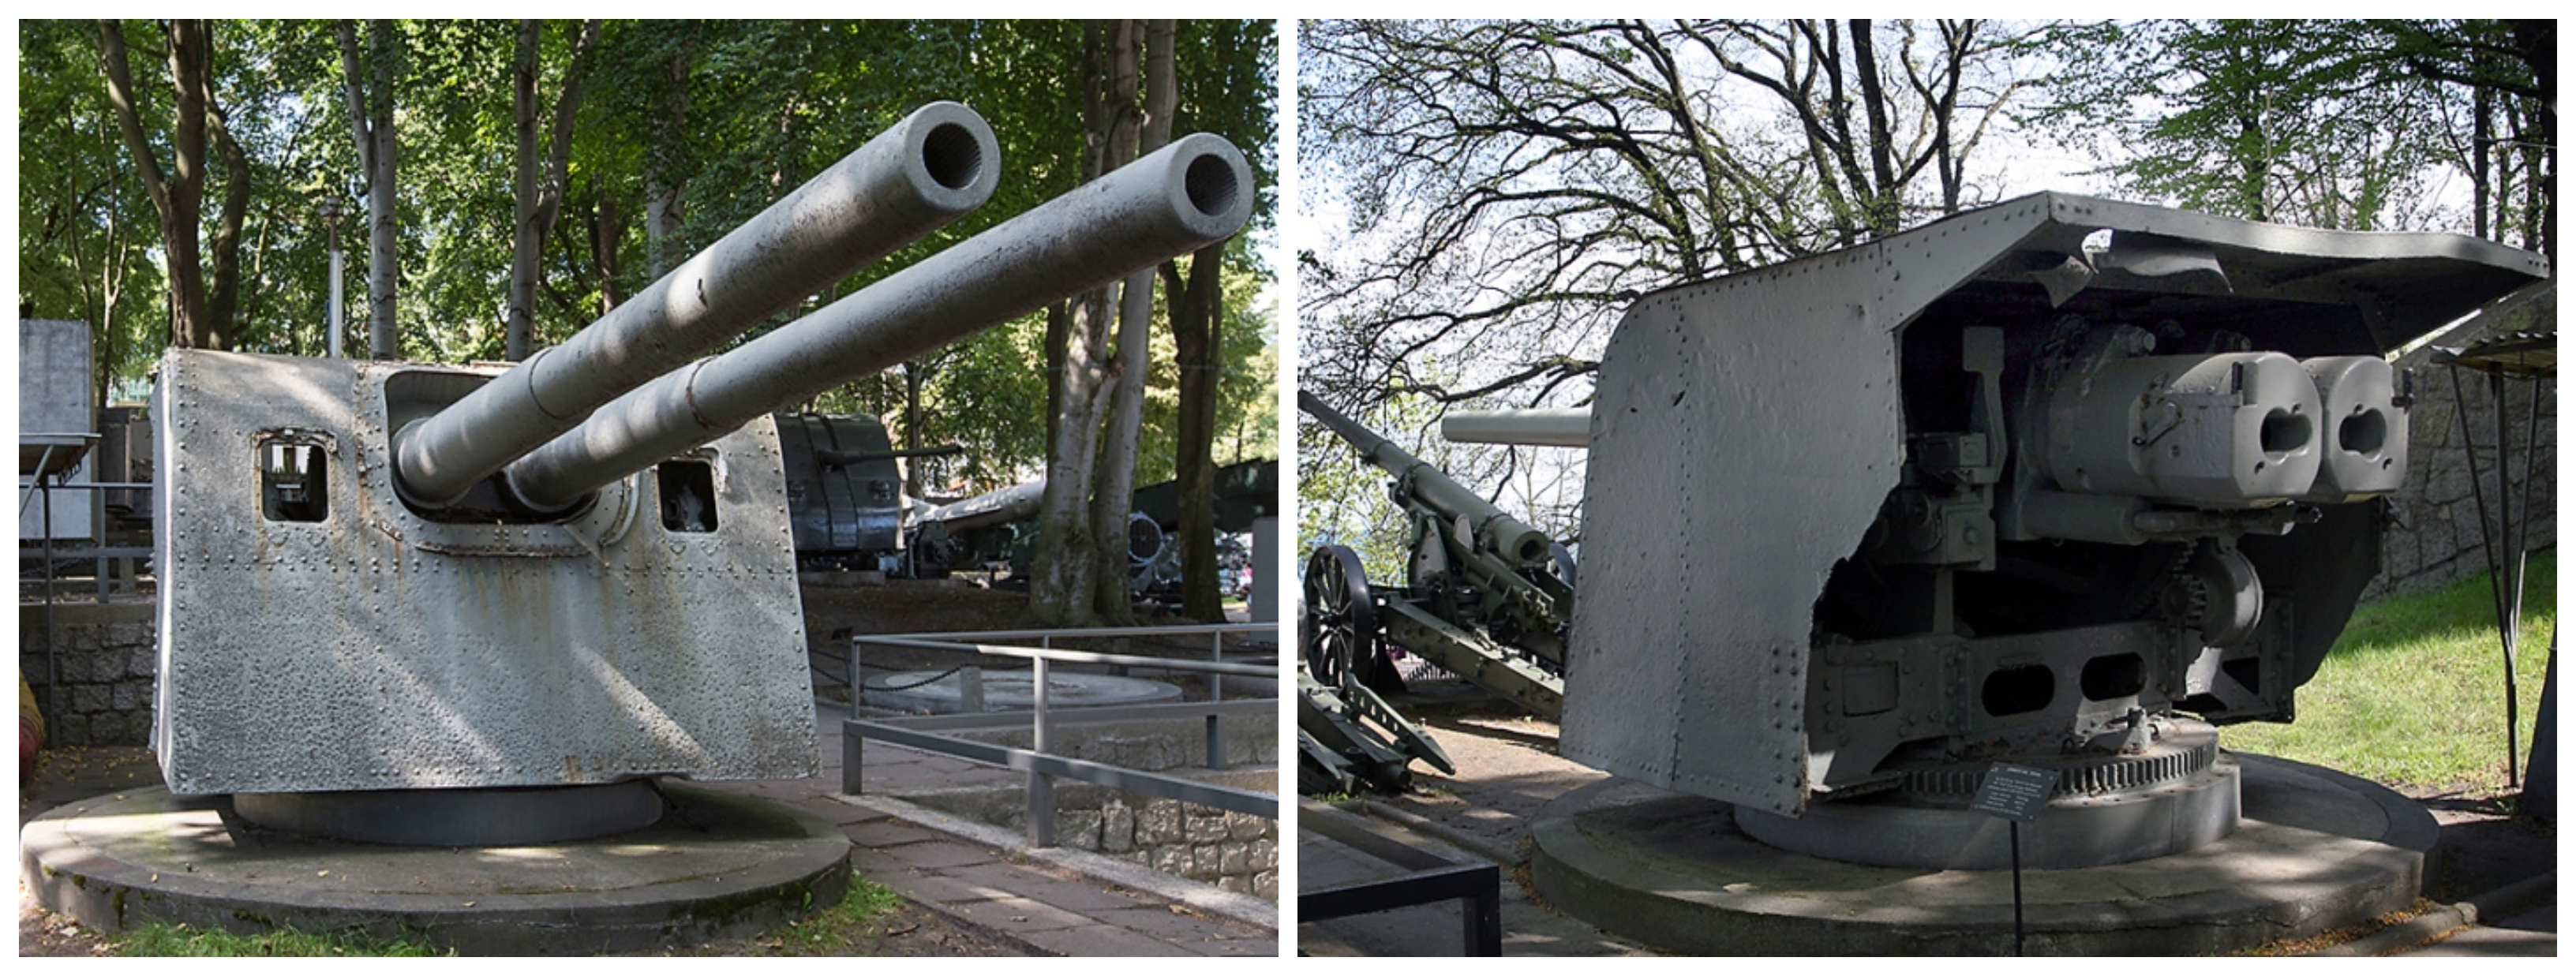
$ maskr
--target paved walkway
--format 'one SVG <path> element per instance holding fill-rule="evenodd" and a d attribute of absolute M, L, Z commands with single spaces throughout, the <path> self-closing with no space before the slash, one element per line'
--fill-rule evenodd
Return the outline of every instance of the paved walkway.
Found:
<path fill-rule="evenodd" d="M 1410 831 L 1417 846 L 1455 860 L 1483 860 L 1503 866 L 1503 954 L 1539 956 L 1653 955 L 1652 949 L 1607 933 L 1537 900 L 1513 875 L 1526 865 L 1530 818 L 1549 801 L 1606 775 L 1557 757 L 1553 723 L 1497 714 L 1474 694 L 1455 694 L 1400 703 L 1414 713 L 1460 769 L 1453 779 L 1416 767 L 1416 792 L 1359 805 L 1389 830 Z M 2554 872 L 2442 907 L 2417 921 L 2338 948 L 2327 954 L 2490 957 L 2556 955 Z M 1457 901 L 1300 925 L 1295 939 L 1301 956 L 1435 956 L 1461 953 Z M 1382 878 L 1398 872 L 1302 829 L 1298 836 L 1299 886 L 1306 889 Z M 2539 865 L 2555 863 L 2554 833 L 2505 853 Z"/>
<path fill-rule="evenodd" d="M 790 805 L 840 824 L 853 840 L 852 869 L 924 907 L 1039 955 L 1276 957 L 1278 908 L 1270 902 L 1165 875 L 1113 859 L 1068 849 L 1032 850 L 1014 833 L 904 802 L 892 795 L 928 788 L 1019 785 L 1024 775 L 879 742 L 866 746 L 862 796 L 840 795 L 842 705 L 817 705 L 817 735 L 823 770 L 813 779 L 700 784 Z"/>

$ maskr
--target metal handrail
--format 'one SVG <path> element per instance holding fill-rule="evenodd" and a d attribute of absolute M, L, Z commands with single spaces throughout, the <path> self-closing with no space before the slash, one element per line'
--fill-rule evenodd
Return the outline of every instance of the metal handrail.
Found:
<path fill-rule="evenodd" d="M 1255 624 L 1195 625 L 1026 631 L 990 631 L 924 635 L 854 636 L 849 641 L 853 709 L 861 700 L 858 675 L 859 648 L 867 643 L 1027 659 L 1032 662 L 1031 749 L 1020 750 L 854 719 L 844 723 L 844 792 L 857 794 L 861 778 L 859 741 L 878 738 L 979 763 L 1026 771 L 1027 829 L 1032 847 L 1055 847 L 1054 779 L 1059 776 L 1276 818 L 1276 798 L 1140 771 L 1052 755 L 1048 672 L 1051 662 L 1153 667 L 1209 675 L 1209 702 L 1203 704 L 1208 768 L 1226 769 L 1222 733 L 1222 676 L 1277 679 L 1277 667 L 1224 663 L 1222 633 L 1276 633 L 1276 622 Z M 1070 637 L 1147 636 L 1184 633 L 1218 635 L 1211 648 L 1212 660 L 1202 661 L 962 641 L 956 638 L 1012 639 Z"/>
<path fill-rule="evenodd" d="M 1156 667 L 1179 671 L 1260 678 L 1277 678 L 1276 667 L 1178 659 L 1049 648 L 1025 648 L 1016 646 L 906 638 L 854 638 L 854 643 L 941 650 L 1066 663 L 1091 663 L 1133 667 Z"/>

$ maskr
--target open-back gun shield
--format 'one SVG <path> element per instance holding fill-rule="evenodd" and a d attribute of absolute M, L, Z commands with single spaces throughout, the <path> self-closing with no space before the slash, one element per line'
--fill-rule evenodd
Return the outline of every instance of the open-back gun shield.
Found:
<path fill-rule="evenodd" d="M 2313 672 L 2377 567 L 2378 515 L 2366 505 L 2326 506 L 2320 521 L 2274 539 L 2307 484 L 2200 512 L 2045 480 L 2021 410 L 2032 375 L 2090 381 L 2098 364 L 2145 351 L 2221 355 L 2248 347 L 2298 358 L 2382 354 L 2549 272 L 2539 257 L 2454 235 L 2340 233 L 2289 228 L 2074 196 L 2041 194 L 1952 217 L 1865 245 L 1648 295 L 1631 308 L 1605 351 L 1593 409 L 1585 507 L 1587 559 L 1576 603 L 1562 748 L 1569 758 L 1657 785 L 1794 816 L 1815 796 L 1891 786 L 1879 762 L 1901 747 L 2083 727 L 2109 713 L 2186 701 L 2222 721 L 2287 716 L 2290 691 Z M 1953 629 L 1951 620 L 2025 603 L 1995 579 L 2033 570 L 2019 554 L 2088 545 L 2146 578 L 2175 564 L 2174 616 L 2225 616 L 2229 609 L 2228 570 L 2191 575 L 2193 565 L 2237 566 L 2235 555 L 2151 562 L 2148 546 L 2052 539 L 2034 525 L 2067 523 L 2070 511 L 2107 537 L 2131 533 L 2191 555 L 2188 533 L 2245 534 L 2240 551 L 2274 598 L 2260 633 L 2222 651 L 2178 621 L 2065 610 Z M 1851 610 L 1832 598 L 1866 589 L 1875 566 L 1922 577 L 1922 606 Z M 2079 632 L 2127 668 L 2051 658 Z M 2022 519 L 2007 498 L 2064 502 L 2048 519 Z M 2109 351 L 2092 336 L 2117 324 L 2149 337 Z M 1941 510 L 1982 491 L 1987 503 Z"/>
<path fill-rule="evenodd" d="M 708 780 L 804 777 L 817 771 L 803 631 L 776 436 L 767 419 L 610 489 L 571 521 L 498 524 L 434 522 L 396 498 L 386 435 L 489 381 L 496 371 L 177 350 L 164 357 L 154 406 L 168 490 L 156 493 L 156 564 L 161 588 L 154 746 L 171 790 L 185 795 L 592 784 L 664 773 Z"/>

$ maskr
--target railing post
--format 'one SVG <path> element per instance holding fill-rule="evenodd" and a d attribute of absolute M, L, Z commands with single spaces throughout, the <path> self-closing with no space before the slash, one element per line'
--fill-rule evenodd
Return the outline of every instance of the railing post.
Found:
<path fill-rule="evenodd" d="M 1027 800 L 1027 820 L 1031 847 L 1043 848 L 1055 846 L 1055 805 L 1052 778 L 1041 772 L 1033 770 L 1028 773 Z M 1045 756 L 1051 750 L 1048 704 L 1048 661 L 1042 657 L 1033 661 L 1033 728 L 1032 751 Z"/>
<path fill-rule="evenodd" d="M 1226 754 L 1221 716 L 1212 712 L 1205 717 L 1206 763 L 1211 770 L 1227 769 Z M 1223 675 L 1211 673 L 1209 677 L 1210 704 L 1221 703 L 1223 696 L 1222 687 Z M 1211 663 L 1222 663 L 1224 630 L 1212 631 Z"/>
<path fill-rule="evenodd" d="M 842 737 L 842 757 L 841 792 L 846 795 L 860 795 L 863 791 L 862 769 L 863 765 L 863 737 L 851 734 L 845 726 Z"/>
<path fill-rule="evenodd" d="M 850 673 L 841 677 L 847 677 L 850 682 L 850 718 L 858 718 L 858 707 L 868 696 L 868 680 L 864 677 L 858 677 L 858 632 L 850 636 Z"/>
<path fill-rule="evenodd" d="M 960 711 L 966 713 L 980 713 L 987 710 L 980 666 L 967 665 L 960 672 Z"/>

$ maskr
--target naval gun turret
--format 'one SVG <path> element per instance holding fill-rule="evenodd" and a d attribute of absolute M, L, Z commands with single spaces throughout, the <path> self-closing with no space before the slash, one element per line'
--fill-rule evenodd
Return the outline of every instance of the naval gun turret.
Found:
<path fill-rule="evenodd" d="M 699 356 L 989 198 L 1001 165 L 990 128 L 963 105 L 928 105 L 566 342 L 505 370 L 172 350 L 162 362 L 154 412 L 167 475 L 156 518 L 163 595 L 155 751 L 173 793 L 231 795 L 244 818 L 289 829 L 409 843 L 489 844 L 615 832 L 658 817 L 651 778 L 748 779 L 813 775 L 816 765 L 805 648 L 774 410 L 1236 232 L 1250 214 L 1250 171 L 1239 152 L 1216 136 L 1190 136 L 720 355 Z M 453 815 L 457 802 L 510 798 L 498 824 Z"/>

